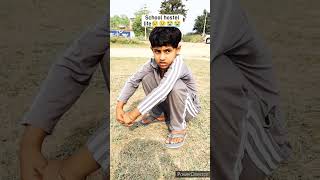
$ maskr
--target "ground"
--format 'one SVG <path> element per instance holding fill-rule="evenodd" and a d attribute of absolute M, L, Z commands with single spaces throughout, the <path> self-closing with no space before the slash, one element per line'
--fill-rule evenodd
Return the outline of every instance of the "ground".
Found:
<path fill-rule="evenodd" d="M 202 109 L 199 115 L 188 123 L 187 133 L 188 135 L 184 146 L 178 149 L 167 149 L 164 144 L 168 131 L 167 126 L 163 123 L 159 123 L 144 127 L 137 127 L 127 128 L 119 124 L 115 119 L 115 110 L 116 100 L 122 87 L 129 76 L 137 70 L 148 60 L 144 57 L 134 58 L 112 57 L 111 60 L 111 111 L 110 115 L 111 141 L 111 148 L 110 152 L 111 158 L 111 179 L 143 179 L 147 177 L 151 179 L 174 179 L 175 175 L 175 171 L 190 171 L 194 170 L 203 171 L 210 171 L 210 103 L 209 62 L 209 58 L 206 60 L 193 58 L 186 56 L 184 61 L 190 68 L 196 80 L 200 102 Z M 141 85 L 133 97 L 129 101 L 126 106 L 126 110 L 136 107 L 139 102 L 144 96 Z M 209 56 L 209 48 L 205 52 L 202 48 L 202 54 Z M 196 43 L 195 48 L 201 50 L 197 45 L 202 46 Z M 112 48 L 111 51 L 117 51 Z"/>
<path fill-rule="evenodd" d="M 295 179 L 308 180 L 320 179 L 320 146 L 320 133 L 318 132 L 320 127 L 319 119 L 320 115 L 320 99 L 318 93 L 320 89 L 320 54 L 319 48 L 320 44 L 320 24 L 317 22 L 320 17 L 318 9 L 320 2 L 315 0 L 305 1 L 296 0 L 286 1 L 280 1 L 272 0 L 267 2 L 259 1 L 254 2 L 247 0 L 242 0 L 243 4 L 248 13 L 248 17 L 254 23 L 257 30 L 261 35 L 272 50 L 274 64 L 279 83 L 281 95 L 281 101 L 289 133 L 289 137 L 293 150 L 293 154 L 287 163 L 282 165 L 280 169 L 276 171 L 271 179 L 276 180 L 291 180 Z"/>
<path fill-rule="evenodd" d="M 0 10 L 0 60 L 1 64 L 0 69 L 0 147 L 5 147 L 0 149 L 0 179 L 7 180 L 19 179 L 19 171 L 17 154 L 19 139 L 23 129 L 18 123 L 31 104 L 35 94 L 38 92 L 40 83 L 45 78 L 51 64 L 56 60 L 56 56 L 60 53 L 85 29 L 104 13 L 106 5 L 106 0 L 88 0 L 22 1 L 13 0 L 1 2 Z M 320 127 L 319 83 L 320 77 L 320 36 L 319 25 L 320 13 L 319 9 L 320 1 L 316 0 L 281 0 L 257 1 L 242 0 L 244 8 L 248 11 L 249 18 L 254 23 L 257 30 L 265 40 L 273 52 L 273 60 L 280 86 L 283 110 L 285 115 L 289 133 L 289 137 L 294 150 L 292 157 L 275 172 L 271 179 L 276 180 L 312 180 L 319 179 Z M 53 135 L 49 137 L 44 146 L 44 151 L 48 157 L 61 158 L 73 152 L 83 144 L 101 122 L 104 110 L 104 84 L 100 70 L 94 77 L 92 82 L 75 106 L 62 118 Z M 91 180 L 100 179 L 99 172 L 90 177 Z M 129 143 L 144 145 L 145 141 Z M 154 142 L 153 146 L 161 148 L 159 144 Z M 131 155 L 126 153 L 123 158 Z M 150 165 L 151 168 L 158 165 Z"/>

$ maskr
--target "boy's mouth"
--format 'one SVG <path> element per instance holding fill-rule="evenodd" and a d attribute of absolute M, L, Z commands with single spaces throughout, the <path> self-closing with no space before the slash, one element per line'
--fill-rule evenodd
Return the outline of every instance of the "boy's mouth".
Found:
<path fill-rule="evenodd" d="M 168 65 L 165 63 L 159 63 L 159 66 L 162 67 L 166 67 Z"/>

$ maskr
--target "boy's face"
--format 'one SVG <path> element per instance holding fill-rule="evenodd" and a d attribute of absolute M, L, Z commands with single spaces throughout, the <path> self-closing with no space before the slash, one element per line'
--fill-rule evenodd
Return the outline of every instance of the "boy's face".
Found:
<path fill-rule="evenodd" d="M 181 46 L 176 47 L 178 48 L 174 48 L 171 46 L 162 46 L 160 47 L 151 47 L 151 49 L 153 52 L 156 63 L 157 63 L 161 70 L 165 70 L 169 68 L 173 61 L 179 53 L 181 48 Z"/>

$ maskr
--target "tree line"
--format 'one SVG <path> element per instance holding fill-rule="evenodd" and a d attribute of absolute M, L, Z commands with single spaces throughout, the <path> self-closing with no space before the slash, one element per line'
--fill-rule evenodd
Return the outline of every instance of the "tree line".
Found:
<path fill-rule="evenodd" d="M 184 18 L 185 19 L 187 15 L 187 11 L 188 11 L 182 1 L 183 0 L 163 0 L 161 3 L 159 13 L 162 14 L 182 14 Z M 197 34 L 202 34 L 203 32 L 204 26 L 205 28 L 205 33 L 208 34 L 210 33 L 210 12 L 204 9 L 202 14 L 196 17 L 194 25 L 193 30 Z M 142 36 L 143 36 L 145 31 L 145 28 L 141 26 L 141 19 L 143 14 L 148 14 L 151 12 L 145 7 L 137 11 L 134 15 L 135 17 L 132 24 L 132 29 L 137 37 Z M 130 18 L 125 15 L 116 15 L 110 18 L 110 28 L 113 29 L 125 28 L 128 29 L 130 24 Z M 151 30 L 151 28 L 147 28 L 147 31 L 148 35 Z M 205 27 L 204 23 L 206 23 Z"/>

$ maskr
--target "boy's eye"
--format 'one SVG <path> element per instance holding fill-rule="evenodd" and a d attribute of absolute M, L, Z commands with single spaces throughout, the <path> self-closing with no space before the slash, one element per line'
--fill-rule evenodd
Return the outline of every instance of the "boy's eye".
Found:
<path fill-rule="evenodd" d="M 157 54 L 160 54 L 162 52 L 168 54 L 173 50 L 168 49 L 166 50 L 162 50 L 164 51 L 155 49 L 152 51 Z"/>

